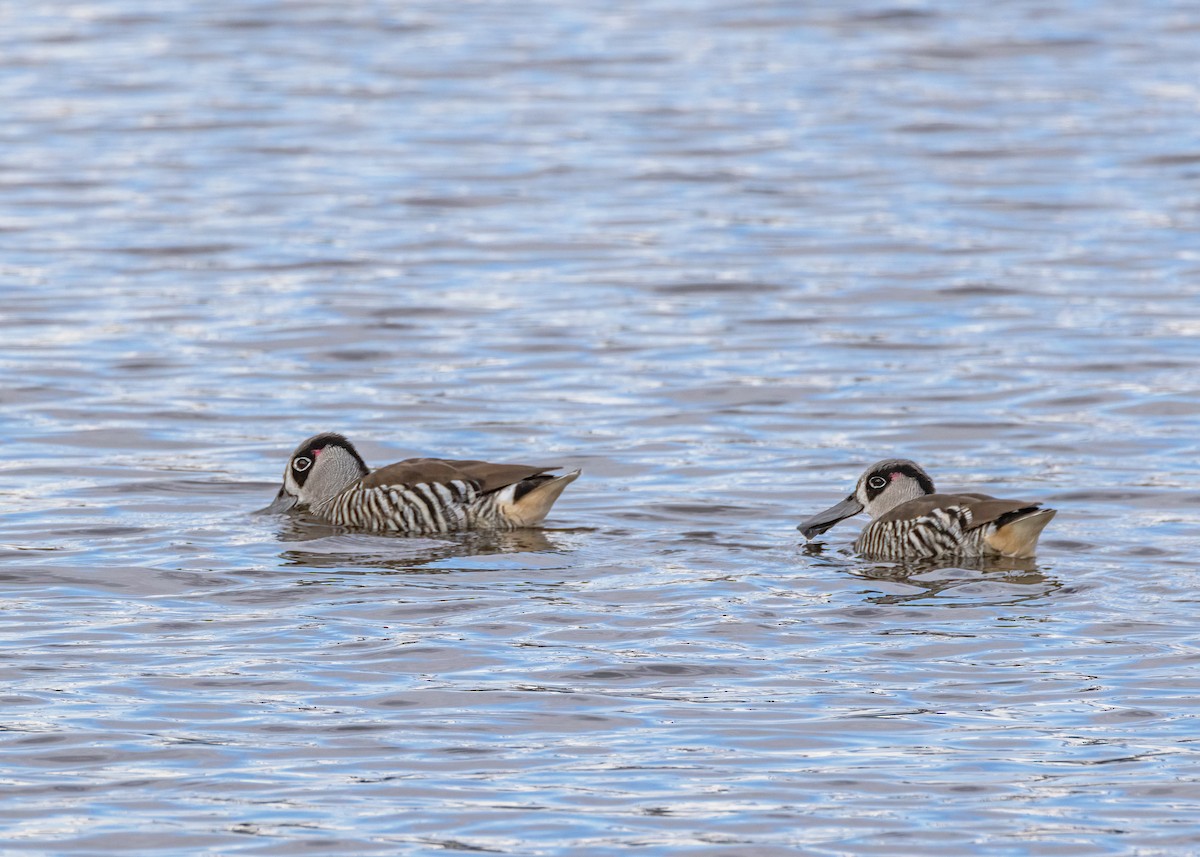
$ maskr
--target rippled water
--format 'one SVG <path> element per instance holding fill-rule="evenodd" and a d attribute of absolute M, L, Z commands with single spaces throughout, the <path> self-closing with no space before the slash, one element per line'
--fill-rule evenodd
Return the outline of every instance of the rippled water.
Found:
<path fill-rule="evenodd" d="M 1190 854 L 1200 847 L 1198 543 L 1200 536 L 1200 249 L 1200 26 L 1187 3 L 581 3 L 61 2 L 0 6 L 0 307 L 2 700 L 0 842 L 5 853 L 512 854 Z M 582 466 L 543 532 L 405 540 L 319 530 L 249 513 L 271 500 L 289 450 L 316 430 L 345 431 L 373 465 L 417 454 Z M 866 463 L 896 454 L 921 460 L 942 485 L 1043 500 L 1059 509 L 1035 562 L 965 568 L 898 568 L 855 559 L 851 523 L 804 548 L 794 524 L 845 495 Z"/>

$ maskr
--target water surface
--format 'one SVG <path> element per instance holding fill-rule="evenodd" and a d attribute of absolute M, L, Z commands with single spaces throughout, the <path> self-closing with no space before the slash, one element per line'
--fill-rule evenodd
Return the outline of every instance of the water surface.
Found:
<path fill-rule="evenodd" d="M 0 842 L 7 853 L 299 854 L 615 854 L 1191 854 L 1199 839 L 1197 545 L 1200 541 L 1197 251 L 1198 28 L 1185 4 L 635 3 L 220 4 L 94 0 L 1 9 L 0 308 L 0 645 L 4 705 Z M 581 466 L 543 532 L 401 539 L 338 532 L 250 514 L 271 500 L 290 449 L 317 430 L 345 431 L 373 465 L 416 454 Z M 795 523 L 846 494 L 866 463 L 899 454 L 923 462 L 941 485 L 1042 500 L 1059 509 L 1033 563 L 907 569 L 861 561 L 850 552 L 858 521 L 802 546 Z"/>

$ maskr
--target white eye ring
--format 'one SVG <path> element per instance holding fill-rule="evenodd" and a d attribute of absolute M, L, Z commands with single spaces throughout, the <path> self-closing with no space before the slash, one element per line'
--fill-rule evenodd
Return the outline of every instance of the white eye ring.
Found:
<path fill-rule="evenodd" d="M 310 468 L 312 463 L 311 459 L 304 457 L 297 457 L 292 464 L 292 468 L 297 472 L 303 472 Z"/>
<path fill-rule="evenodd" d="M 887 484 L 887 480 L 881 476 L 873 476 L 868 481 L 867 486 L 873 489 L 883 489 Z"/>

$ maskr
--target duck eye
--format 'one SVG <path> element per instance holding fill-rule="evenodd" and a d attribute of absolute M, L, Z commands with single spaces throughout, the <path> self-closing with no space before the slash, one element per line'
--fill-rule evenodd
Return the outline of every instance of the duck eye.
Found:
<path fill-rule="evenodd" d="M 870 478 L 867 483 L 868 487 L 876 490 L 884 488 L 887 484 L 887 480 L 883 477 L 878 475 Z"/>
<path fill-rule="evenodd" d="M 293 470 L 297 472 L 303 472 L 310 468 L 312 463 L 311 459 L 304 457 L 298 457 L 293 461 L 292 466 Z"/>

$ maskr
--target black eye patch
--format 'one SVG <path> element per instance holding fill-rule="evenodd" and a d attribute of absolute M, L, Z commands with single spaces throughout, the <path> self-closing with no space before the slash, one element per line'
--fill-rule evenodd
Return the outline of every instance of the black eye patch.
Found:
<path fill-rule="evenodd" d="M 878 496 L 885 490 L 889 483 L 889 474 L 879 473 L 874 473 L 866 480 L 867 497 L 872 500 Z"/>
<path fill-rule="evenodd" d="M 291 463 L 291 469 L 293 478 L 298 486 L 302 487 L 305 483 L 315 460 L 315 451 L 310 458 L 308 455 L 299 455 L 294 458 Z"/>

